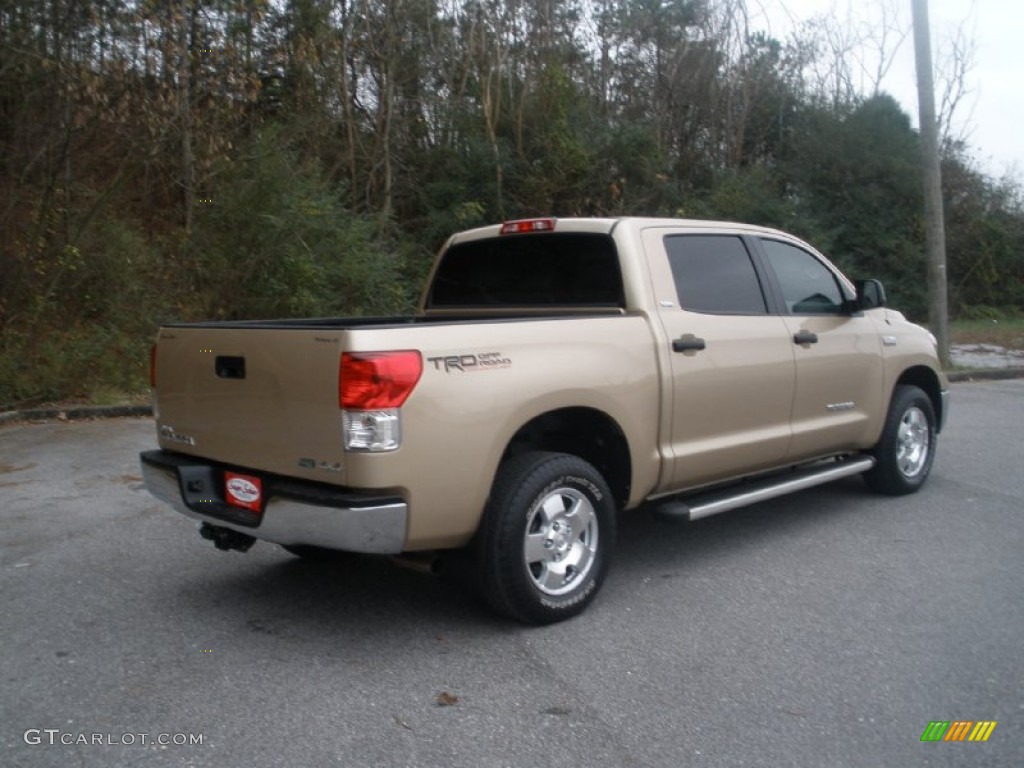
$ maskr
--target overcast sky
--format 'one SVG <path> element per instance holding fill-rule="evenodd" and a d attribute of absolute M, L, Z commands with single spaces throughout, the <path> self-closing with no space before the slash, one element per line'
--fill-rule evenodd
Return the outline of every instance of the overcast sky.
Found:
<path fill-rule="evenodd" d="M 1009 173 L 1019 180 L 1024 180 L 1024 15 L 1024 0 L 929 0 L 933 54 L 937 64 L 949 49 L 948 40 L 960 25 L 975 43 L 974 66 L 967 76 L 968 93 L 957 113 L 958 122 L 966 132 L 973 155 L 983 170 L 996 177 Z M 805 20 L 815 16 L 830 13 L 840 19 L 859 18 L 866 20 L 881 19 L 880 0 L 748 0 L 751 14 L 764 13 L 763 22 L 777 38 L 784 39 L 792 28 L 791 20 Z M 908 36 L 902 45 L 895 63 L 882 87 L 898 99 L 917 125 L 917 98 L 912 35 Z M 900 23 L 909 29 L 911 24 L 911 0 L 896 0 Z"/>

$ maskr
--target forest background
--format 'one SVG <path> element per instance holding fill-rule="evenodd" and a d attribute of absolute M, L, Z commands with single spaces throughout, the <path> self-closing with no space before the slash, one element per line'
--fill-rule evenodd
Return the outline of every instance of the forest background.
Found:
<path fill-rule="evenodd" d="M 811 241 L 853 276 L 882 278 L 894 304 L 919 321 L 927 315 L 918 133 L 898 103 L 880 89 L 892 30 L 879 26 L 875 77 L 842 47 L 849 34 L 826 17 L 804 24 L 783 41 L 752 30 L 743 0 L 20 0 L 0 3 L 0 408 L 74 397 L 102 402 L 147 388 L 148 350 L 160 321 L 410 312 L 433 255 L 449 233 L 476 225 L 531 215 L 658 215 L 737 220 L 779 227 Z M 950 305 L 954 318 L 997 321 L 1024 315 L 1024 196 L 1018 179 L 988 177 L 949 127 L 965 82 L 962 49 L 940 92 Z"/>

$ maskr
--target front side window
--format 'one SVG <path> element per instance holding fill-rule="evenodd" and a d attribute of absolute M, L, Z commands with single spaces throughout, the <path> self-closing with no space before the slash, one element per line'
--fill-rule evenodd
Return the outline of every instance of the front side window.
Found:
<path fill-rule="evenodd" d="M 665 246 L 675 283 L 679 302 L 683 309 L 698 313 L 752 315 L 767 313 L 765 298 L 756 272 L 743 240 L 739 236 L 697 235 L 673 235 L 665 237 Z"/>
<path fill-rule="evenodd" d="M 776 275 L 789 313 L 796 315 L 819 314 L 842 314 L 845 310 L 845 301 L 839 285 L 833 273 L 812 254 L 791 244 L 773 240 L 760 241 L 768 263 Z"/>

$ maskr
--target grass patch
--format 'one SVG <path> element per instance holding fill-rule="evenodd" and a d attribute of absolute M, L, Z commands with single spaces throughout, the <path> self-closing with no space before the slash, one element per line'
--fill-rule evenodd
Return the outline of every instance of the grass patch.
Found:
<path fill-rule="evenodd" d="M 0 409 L 33 407 L 53 403 L 92 405 L 120 404 L 148 392 L 149 338 L 116 329 L 70 323 L 66 328 L 20 332 L 7 329 L 0 345 Z"/>
<path fill-rule="evenodd" d="M 952 344 L 965 345 L 990 344 L 1000 346 L 1009 349 L 1024 349 L 1024 316 L 1019 318 L 960 320 L 950 323 L 950 338 Z"/>

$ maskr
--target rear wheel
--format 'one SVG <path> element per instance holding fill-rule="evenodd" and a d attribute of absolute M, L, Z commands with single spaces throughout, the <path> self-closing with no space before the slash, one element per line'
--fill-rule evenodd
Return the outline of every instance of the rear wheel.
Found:
<path fill-rule="evenodd" d="M 509 459 L 499 470 L 485 514 L 477 544 L 477 566 L 484 595 L 495 611 L 528 623 L 543 624 L 567 619 L 582 612 L 598 592 L 608 568 L 615 537 L 615 505 L 603 477 L 589 463 L 573 455 L 554 453 L 532 452 Z"/>
<path fill-rule="evenodd" d="M 934 458 L 936 421 L 932 402 L 925 392 L 916 386 L 902 385 L 895 389 L 881 438 L 873 450 L 877 462 L 875 467 L 864 475 L 867 484 L 875 491 L 891 495 L 902 495 L 915 492 L 923 485 L 930 473 Z"/>

